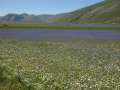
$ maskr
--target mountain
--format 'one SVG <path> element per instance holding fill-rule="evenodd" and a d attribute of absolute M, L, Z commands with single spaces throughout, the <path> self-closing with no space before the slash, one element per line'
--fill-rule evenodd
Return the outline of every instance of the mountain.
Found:
<path fill-rule="evenodd" d="M 31 15 L 23 13 L 23 14 L 18 15 L 20 14 L 8 14 L 0 18 L 0 21 L 3 22 L 23 22 L 36 23 L 49 23 L 50 21 L 54 16 L 55 15 L 37 15 L 39 16 L 35 15 Z"/>
<path fill-rule="evenodd" d="M 21 14 L 8 14 L 2 17 L 0 17 L 0 22 L 20 22 L 37 23 L 120 23 L 120 0 L 105 0 L 101 2 L 84 8 L 68 13 L 66 13 L 55 15 L 30 15 L 25 13 Z"/>
<path fill-rule="evenodd" d="M 75 23 L 120 23 L 120 0 L 106 0 L 104 1 L 103 1 L 99 3 L 95 4 L 91 6 L 85 7 L 87 8 L 83 8 L 79 10 L 78 10 L 65 14 L 65 16 L 57 20 L 60 22 L 64 22 Z"/>
<path fill-rule="evenodd" d="M 53 15 L 31 15 L 24 13 L 22 14 L 8 14 L 2 17 L 0 17 L 0 22 L 5 22 L 3 23 L 8 22 L 14 22 L 27 23 L 52 23 L 56 21 L 57 20 L 59 20 L 57 19 L 63 17 L 63 14 Z"/>

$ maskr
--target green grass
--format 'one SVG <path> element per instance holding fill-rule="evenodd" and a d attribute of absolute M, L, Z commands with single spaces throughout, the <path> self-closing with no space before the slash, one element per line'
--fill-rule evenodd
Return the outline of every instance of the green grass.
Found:
<path fill-rule="evenodd" d="M 120 9 L 120 4 L 119 0 L 113 1 L 115 0 L 105 0 L 105 1 L 89 6 L 82 9 L 77 10 L 67 14 L 65 16 L 58 19 L 57 22 L 71 22 L 76 23 L 74 22 L 79 23 L 105 23 L 103 24 L 107 23 L 105 24 L 110 23 L 118 23 L 119 25 L 120 21 L 120 17 L 119 19 L 120 15 L 120 11 L 119 13 Z"/>
<path fill-rule="evenodd" d="M 83 30 L 109 30 L 120 29 L 120 27 L 104 26 L 72 26 L 58 25 L 54 25 L 40 24 L 0 24 L 0 28 L 32 28 L 45 29 L 50 29 L 54 30 L 59 29 L 70 29 L 68 30 L 72 29 Z"/>
<path fill-rule="evenodd" d="M 119 90 L 120 88 L 120 42 L 118 41 L 86 41 L 82 40 L 75 42 L 71 42 L 67 43 L 63 42 L 43 42 L 27 41 L 7 40 L 0 40 L 0 89 L 6 90 L 10 90 L 12 87 L 12 90 Z"/>

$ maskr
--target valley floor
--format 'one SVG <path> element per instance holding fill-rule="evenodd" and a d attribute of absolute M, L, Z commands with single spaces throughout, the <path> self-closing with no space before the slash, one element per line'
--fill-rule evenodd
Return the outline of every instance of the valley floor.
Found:
<path fill-rule="evenodd" d="M 37 42 L 27 41 L 7 40 L 0 40 L 0 90 L 119 90 L 120 88 L 120 42 L 118 41 L 105 42 L 91 41 L 87 42 L 83 40 L 84 41 L 75 42 L 71 43 L 59 42 Z"/>
<path fill-rule="evenodd" d="M 71 30 L 69 29 L 75 30 L 73 29 L 80 30 L 113 30 L 117 29 L 120 30 L 120 25 L 118 24 L 113 25 L 115 24 L 111 25 L 113 24 L 108 25 L 110 24 L 106 25 L 108 24 L 39 24 L 35 23 L 37 24 L 33 23 L 14 23 L 2 24 L 1 22 L 0 27 L 1 28 L 6 28 L 4 29 L 9 28 L 7 29 L 12 28 L 26 28 L 30 29 L 28 28 L 32 29 L 30 28 L 39 29 L 47 29 L 58 30 L 60 29 L 65 30 L 63 29 Z"/>

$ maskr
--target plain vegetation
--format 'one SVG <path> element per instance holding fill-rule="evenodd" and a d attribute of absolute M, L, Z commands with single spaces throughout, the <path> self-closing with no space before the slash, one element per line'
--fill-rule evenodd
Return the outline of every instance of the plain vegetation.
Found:
<path fill-rule="evenodd" d="M 83 40 L 69 43 L 63 42 L 45 42 L 25 41 L 9 40 L 5 39 L 7 40 L 0 40 L 0 89 L 3 90 L 119 90 L 120 88 L 120 42 L 118 41 L 89 41 L 91 40 L 85 41 Z"/>
<path fill-rule="evenodd" d="M 73 29 L 84 30 L 109 30 L 120 29 L 120 27 L 118 26 L 81 26 L 67 25 L 56 25 L 42 24 L 23 24 L 25 23 L 21 24 L 23 23 L 19 24 L 14 24 L 16 23 L 12 24 L 0 24 L 0 28 L 33 28 L 46 29 L 53 29 L 51 30 L 60 29 L 70 29 L 68 30 L 72 29 L 73 31 Z"/>

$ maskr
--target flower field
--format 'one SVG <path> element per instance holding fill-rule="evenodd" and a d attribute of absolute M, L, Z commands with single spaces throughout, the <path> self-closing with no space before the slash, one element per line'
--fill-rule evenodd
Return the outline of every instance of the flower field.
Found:
<path fill-rule="evenodd" d="M 65 42 L 42 42 L 28 41 L 6 40 L 0 40 L 0 90 L 120 90 L 120 42 L 118 41 L 107 41 L 109 42 L 103 41 L 82 41 L 69 43 Z"/>

